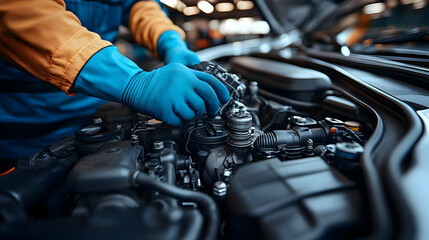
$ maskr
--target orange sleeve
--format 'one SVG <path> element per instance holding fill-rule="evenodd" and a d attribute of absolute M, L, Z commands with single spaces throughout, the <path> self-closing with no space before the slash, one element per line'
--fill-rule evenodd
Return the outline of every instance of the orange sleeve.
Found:
<path fill-rule="evenodd" d="M 158 3 L 154 1 L 139 1 L 131 8 L 129 20 L 129 27 L 131 32 L 135 39 L 138 44 L 143 45 L 148 48 L 151 53 L 156 57 L 158 57 L 157 48 L 157 44 L 158 40 L 162 33 L 168 30 L 176 30 L 185 40 L 185 34 L 183 30 L 179 27 L 172 23 L 172 22 L 161 9 Z"/>
<path fill-rule="evenodd" d="M 79 72 L 89 58 L 99 50 L 112 44 L 110 42 L 102 40 L 98 34 L 89 31 L 82 26 L 78 18 L 72 13 L 65 10 L 65 3 L 61 0 L 0 0 L 0 55 L 11 62 L 21 67 L 36 77 L 42 80 L 50 83 L 56 86 L 70 95 L 70 88 Z"/>

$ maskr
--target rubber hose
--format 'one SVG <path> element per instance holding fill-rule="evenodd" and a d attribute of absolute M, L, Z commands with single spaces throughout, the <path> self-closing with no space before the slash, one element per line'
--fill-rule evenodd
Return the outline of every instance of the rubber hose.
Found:
<path fill-rule="evenodd" d="M 303 127 L 299 128 L 285 130 L 275 130 L 272 132 L 265 133 L 258 136 L 254 143 L 254 148 L 270 149 L 274 149 L 278 146 L 284 144 L 288 146 L 295 146 L 299 145 L 300 146 L 305 147 L 308 139 L 312 139 L 315 144 L 325 144 L 327 141 L 327 136 L 325 132 L 322 128 L 310 128 Z"/>
<path fill-rule="evenodd" d="M 154 190 L 164 195 L 172 197 L 179 199 L 183 201 L 188 201 L 197 203 L 201 211 L 207 220 L 206 229 L 203 239 L 208 240 L 213 240 L 217 239 L 219 223 L 220 219 L 218 209 L 216 204 L 214 200 L 207 195 L 197 192 L 181 189 L 172 185 L 157 181 L 152 177 L 142 172 L 137 172 L 134 176 L 134 183 L 139 186 Z"/>
<path fill-rule="evenodd" d="M 250 112 L 251 115 L 255 125 L 258 127 L 262 126 L 261 125 L 260 119 L 259 119 L 258 115 L 254 112 Z"/>
<path fill-rule="evenodd" d="M 267 132 L 269 133 L 262 134 L 258 137 L 256 139 L 254 143 L 254 146 L 257 148 L 275 148 L 277 145 L 277 139 L 274 133 L 272 132 Z"/>
<path fill-rule="evenodd" d="M 274 100 L 282 104 L 296 106 L 294 107 L 307 108 L 316 108 L 320 107 L 320 104 L 309 102 L 305 102 L 293 99 L 278 95 L 262 89 L 260 88 L 259 87 L 258 93 L 263 96 Z"/>

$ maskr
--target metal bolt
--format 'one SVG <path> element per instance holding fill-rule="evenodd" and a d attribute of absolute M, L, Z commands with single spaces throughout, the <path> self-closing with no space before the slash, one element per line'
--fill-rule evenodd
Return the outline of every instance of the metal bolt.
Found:
<path fill-rule="evenodd" d="M 223 176 L 228 177 L 230 177 L 232 175 L 232 171 L 228 169 L 225 169 L 223 172 Z"/>
<path fill-rule="evenodd" d="M 344 123 L 344 122 L 338 119 L 330 117 L 326 117 L 325 120 L 326 121 L 331 124 L 334 125 L 343 125 Z"/>
<path fill-rule="evenodd" d="M 306 123 L 307 119 L 306 121 L 306 118 L 298 116 L 292 116 L 292 119 L 295 123 L 300 124 Z"/>
<path fill-rule="evenodd" d="M 162 141 L 156 141 L 155 140 L 153 149 L 156 150 L 160 150 L 164 149 L 164 145 Z"/>
<path fill-rule="evenodd" d="M 183 179 L 183 182 L 186 184 L 190 183 L 190 179 L 189 175 L 185 175 Z"/>
<path fill-rule="evenodd" d="M 221 181 L 218 181 L 214 183 L 213 190 L 213 194 L 216 196 L 220 197 L 224 197 L 226 195 L 227 191 L 227 184 L 226 186 L 225 182 Z"/>
<path fill-rule="evenodd" d="M 227 182 L 231 180 L 230 179 L 232 175 L 232 171 L 228 169 L 224 169 L 222 173 L 222 180 Z"/>
<path fill-rule="evenodd" d="M 131 143 L 133 147 L 135 147 L 139 146 L 139 139 L 138 135 L 134 134 L 132 134 L 131 137 Z"/>
<path fill-rule="evenodd" d="M 138 135 L 133 134 L 132 136 L 131 134 L 131 140 L 134 141 L 138 141 L 139 139 Z"/>
<path fill-rule="evenodd" d="M 312 139 L 308 139 L 307 141 L 307 145 L 308 149 L 309 147 L 313 147 L 313 140 Z"/>
<path fill-rule="evenodd" d="M 253 81 L 251 82 L 250 83 L 250 84 L 249 88 L 252 96 L 256 96 L 258 91 L 258 83 Z"/>
<path fill-rule="evenodd" d="M 312 154 L 313 152 L 314 146 L 313 141 L 312 139 L 308 139 L 307 142 L 306 150 L 308 154 Z"/>
<path fill-rule="evenodd" d="M 253 136 L 255 133 L 255 127 L 251 127 L 250 130 L 250 134 Z"/>

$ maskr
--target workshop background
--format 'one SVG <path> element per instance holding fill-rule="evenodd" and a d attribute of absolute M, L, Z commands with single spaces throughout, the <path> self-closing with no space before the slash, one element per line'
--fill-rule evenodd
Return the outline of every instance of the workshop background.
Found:
<path fill-rule="evenodd" d="M 164 9 L 168 14 L 171 20 L 185 31 L 187 36 L 186 41 L 190 49 L 196 51 L 221 44 L 263 37 L 270 33 L 270 27 L 268 23 L 262 19 L 261 14 L 255 5 L 253 1 L 245 0 L 169 0 L 161 0 L 160 2 L 164 5 Z M 123 54 L 134 61 L 144 69 L 153 69 L 160 63 L 153 58 L 145 48 L 140 46 L 135 43 L 129 31 L 126 27 L 121 27 L 119 35 L 116 44 Z"/>

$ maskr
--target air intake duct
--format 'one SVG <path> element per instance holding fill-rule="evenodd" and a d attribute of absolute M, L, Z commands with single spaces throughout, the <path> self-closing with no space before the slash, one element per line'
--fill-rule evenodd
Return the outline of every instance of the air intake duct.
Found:
<path fill-rule="evenodd" d="M 329 137 L 323 128 L 316 128 L 298 127 L 293 129 L 285 130 L 277 130 L 267 133 L 263 134 L 258 137 L 254 143 L 254 147 L 256 151 L 275 151 L 279 145 L 284 145 L 290 147 L 306 147 L 308 139 L 312 139 L 315 145 L 326 144 L 328 141 Z"/>

